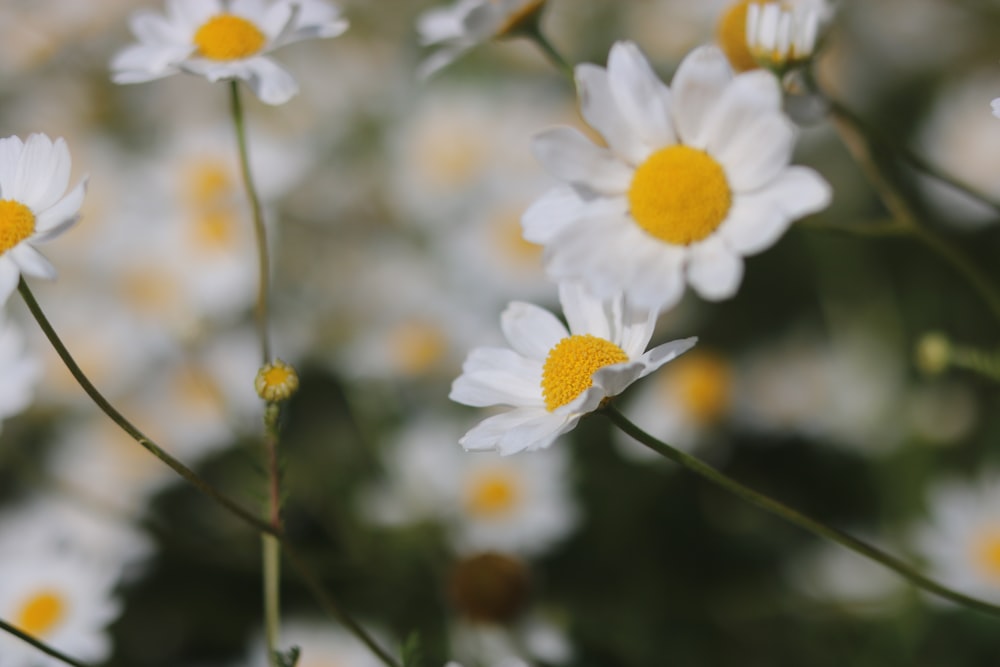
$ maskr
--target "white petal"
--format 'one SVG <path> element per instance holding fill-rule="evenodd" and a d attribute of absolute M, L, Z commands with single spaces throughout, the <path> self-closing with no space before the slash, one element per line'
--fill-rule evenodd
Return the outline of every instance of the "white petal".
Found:
<path fill-rule="evenodd" d="M 696 139 L 699 135 L 702 124 L 712 108 L 733 76 L 726 58 L 717 47 L 704 46 L 696 49 L 687 55 L 681 63 L 672 80 L 673 103 L 672 108 L 674 125 L 681 140 L 686 144 Z"/>
<path fill-rule="evenodd" d="M 800 166 L 792 166 L 781 173 L 773 182 L 769 184 L 766 192 L 767 196 L 772 197 L 793 220 L 819 211 L 827 207 L 832 199 L 832 189 L 822 176 L 811 168 Z"/>
<path fill-rule="evenodd" d="M 5 197 L 17 200 L 36 212 L 42 209 L 41 205 L 50 191 L 53 179 L 58 175 L 64 173 L 68 176 L 68 169 L 61 164 L 62 159 L 69 159 L 63 143 L 63 152 L 57 152 L 50 138 L 43 134 L 36 133 L 29 135 L 19 159 L 13 187 L 5 193 Z"/>
<path fill-rule="evenodd" d="M 618 395 L 634 382 L 645 374 L 646 364 L 642 359 L 623 363 L 606 366 L 597 370 L 593 375 L 593 382 L 595 387 L 600 387 L 605 397 Z"/>
<path fill-rule="evenodd" d="M 773 115 L 781 112 L 782 96 L 776 77 L 768 71 L 757 70 L 737 75 L 724 90 L 717 104 L 712 107 L 693 145 L 700 148 L 705 148 L 713 155 L 723 151 L 738 133 L 744 132 L 762 115 Z"/>
<path fill-rule="evenodd" d="M 87 184 L 86 177 L 64 197 L 54 205 L 39 213 L 36 218 L 36 232 L 31 239 L 39 241 L 46 241 L 60 234 L 79 220 L 79 214 Z"/>
<path fill-rule="evenodd" d="M 10 257 L 8 252 L 0 256 L 0 306 L 6 303 L 12 294 L 17 288 L 20 276 L 20 272 L 17 266 Z"/>
<path fill-rule="evenodd" d="M 780 112 L 761 116 L 740 131 L 717 156 L 726 171 L 730 186 L 735 192 L 751 192 L 765 186 L 787 167 L 794 147 L 797 131 L 793 123 Z"/>
<path fill-rule="evenodd" d="M 567 281 L 559 284 L 559 296 L 563 311 L 569 326 L 569 332 L 575 335 L 590 334 L 610 341 L 613 337 L 609 317 L 609 311 L 611 307 L 611 301 L 616 300 L 620 311 L 621 296 L 611 300 L 600 299 L 592 295 L 590 291 L 580 283 Z"/>
<path fill-rule="evenodd" d="M 547 447 L 561 434 L 571 430 L 579 419 L 554 414 L 542 409 L 523 408 L 509 411 L 486 419 L 463 436 L 459 442 L 466 450 L 497 450 L 503 455 L 508 455 L 523 451 Z"/>
<path fill-rule="evenodd" d="M 649 147 L 658 148 L 676 143 L 676 137 L 670 116 L 670 91 L 660 80 L 637 46 L 631 42 L 618 42 L 611 49 L 608 61 L 608 74 L 609 84 L 622 117 L 639 135 Z"/>
<path fill-rule="evenodd" d="M 645 350 L 654 332 L 658 317 L 659 311 L 648 307 L 641 307 L 636 305 L 630 300 L 626 298 L 622 318 L 621 329 L 618 335 L 618 344 L 630 359 L 638 358 Z M 679 261 L 676 272 L 678 283 L 683 287 L 683 274 L 680 268 L 682 265 Z"/>
<path fill-rule="evenodd" d="M 738 196 L 734 202 L 728 218 L 722 223 L 717 232 L 726 242 L 732 250 L 744 256 L 755 254 L 772 246 L 786 230 L 791 221 L 789 216 L 781 207 L 775 197 L 769 196 L 769 192 Z"/>
<path fill-rule="evenodd" d="M 524 238 L 530 242 L 544 245 L 578 218 L 586 206 L 577 193 L 571 186 L 560 186 L 552 189 L 532 204 L 524 213 L 521 220 Z"/>
<path fill-rule="evenodd" d="M 558 178 L 569 183 L 582 186 L 596 193 L 605 194 L 621 194 L 627 191 L 634 171 L 607 149 L 595 145 L 581 133 L 573 128 L 559 127 L 544 132 L 536 136 L 532 144 L 533 151 L 536 157 L 549 172 Z"/>
<path fill-rule="evenodd" d="M 478 348 L 471 353 L 463 366 L 463 374 L 454 381 L 449 396 L 450 400 L 475 407 L 483 407 L 495 405 L 526 406 L 540 407 L 544 405 L 541 389 L 541 362 L 528 360 L 512 351 L 498 348 Z"/>
<path fill-rule="evenodd" d="M 574 226 L 558 236 L 546 247 L 544 258 L 546 273 L 558 282 L 576 280 L 585 281 L 592 293 L 599 298 L 610 297 L 623 289 L 628 277 L 632 271 L 630 250 L 636 237 L 634 225 L 622 215 L 601 217 L 590 217 L 579 219 Z"/>
<path fill-rule="evenodd" d="M 682 298 L 685 286 L 684 273 L 684 265 L 687 254 L 686 248 L 663 243 L 651 238 L 639 230 L 640 242 L 635 244 L 632 257 L 633 269 L 625 287 L 626 297 L 632 306 L 662 311 L 671 308 Z"/>
<path fill-rule="evenodd" d="M 269 105 L 281 105 L 298 93 L 298 86 L 294 78 L 284 69 L 268 58 L 264 57 L 254 57 L 245 62 L 250 74 L 246 79 L 249 86 L 261 101 Z"/>
<path fill-rule="evenodd" d="M 647 371 L 642 377 L 659 368 L 692 348 L 698 341 L 698 337 L 689 337 L 668 342 L 653 348 L 642 356 L 647 365 Z"/>
<path fill-rule="evenodd" d="M 19 159 L 23 149 L 23 143 L 19 137 L 16 136 L 0 139 L 0 197 L 5 198 L 12 198 L 11 192 L 15 181 Z"/>
<path fill-rule="evenodd" d="M 161 47 L 142 45 L 133 45 L 124 49 L 115 55 L 110 64 L 113 82 L 119 84 L 127 84 L 147 82 L 175 74 L 180 71 L 176 64 L 183 60 L 192 52 L 194 48 L 181 46 L 169 47 Z"/>
<path fill-rule="evenodd" d="M 613 151 L 635 167 L 647 158 L 652 149 L 643 143 L 630 125 L 623 117 L 614 99 L 605 69 L 589 64 L 583 64 L 576 67 L 575 76 L 582 115 L 589 125 L 599 132 Z"/>
<path fill-rule="evenodd" d="M 569 335 L 565 326 L 549 311 L 532 304 L 521 302 L 511 302 L 501 316 L 501 328 L 508 342 L 515 351 L 529 359 L 544 360 L 552 348 L 561 340 Z"/>
<path fill-rule="evenodd" d="M 689 254 L 688 279 L 694 289 L 705 299 L 716 301 L 730 298 L 737 292 L 743 273 L 743 259 L 726 247 L 720 238 L 713 236 L 700 243 L 691 246 Z"/>
<path fill-rule="evenodd" d="M 22 242 L 7 252 L 7 255 L 19 268 L 23 274 L 46 279 L 55 279 L 57 275 L 56 270 L 49 261 L 36 250 L 27 243 Z"/>

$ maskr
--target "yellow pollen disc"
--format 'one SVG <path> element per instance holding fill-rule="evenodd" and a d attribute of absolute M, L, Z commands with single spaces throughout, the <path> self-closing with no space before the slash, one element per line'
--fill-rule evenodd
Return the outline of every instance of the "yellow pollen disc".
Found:
<path fill-rule="evenodd" d="M 467 506 L 470 513 L 479 516 L 495 516 L 507 513 L 516 505 L 520 494 L 517 481 L 507 470 L 492 470 L 482 472 L 473 479 L 469 485 L 467 492 Z"/>
<path fill-rule="evenodd" d="M 6 253 L 35 232 L 35 216 L 29 208 L 19 202 L 12 200 L 0 200 L 0 254 Z"/>
<path fill-rule="evenodd" d="M 296 392 L 299 386 L 299 378 L 294 368 L 277 358 L 274 362 L 264 365 L 259 371 L 255 379 L 255 388 L 259 396 L 265 400 L 273 402 L 286 400 Z"/>
<path fill-rule="evenodd" d="M 654 153 L 636 169 L 628 194 L 631 216 L 641 228 L 656 238 L 675 245 L 686 245 L 703 239 L 710 235 L 727 216 L 732 198 L 723 167 L 704 151 L 681 145 L 675 145 L 660 150 Z"/>
<path fill-rule="evenodd" d="M 621 348 L 609 341 L 589 334 L 571 336 L 563 339 L 551 349 L 544 363 L 541 386 L 547 410 L 552 411 L 571 402 L 584 391 L 592 386 L 592 374 L 602 367 L 628 361 L 628 357 Z"/>
<path fill-rule="evenodd" d="M 732 383 L 732 371 L 726 360 L 714 353 L 701 351 L 684 355 L 676 364 L 671 374 L 663 374 L 670 381 L 676 397 L 681 401 L 686 412 L 698 423 L 707 424 L 715 422 L 724 413 L 730 402 Z"/>
<path fill-rule="evenodd" d="M 746 27 L 748 8 L 751 3 L 751 0 L 739 0 L 726 9 L 717 24 L 716 35 L 718 43 L 735 71 L 741 72 L 759 68 L 746 41 Z"/>
<path fill-rule="evenodd" d="M 255 54 L 262 49 L 266 41 L 265 35 L 250 21 L 231 14 L 219 14 L 212 17 L 197 30 L 194 36 L 194 41 L 200 55 L 211 60 L 225 61 L 246 58 Z"/>
<path fill-rule="evenodd" d="M 65 603 L 58 593 L 48 590 L 44 590 L 33 595 L 24 602 L 13 622 L 16 627 L 29 634 L 38 637 L 43 637 L 53 629 L 63 618 L 65 610 Z"/>
<path fill-rule="evenodd" d="M 988 577 L 1000 583 L 1000 528 L 994 528 L 977 539 L 973 546 L 973 556 L 982 573 Z"/>

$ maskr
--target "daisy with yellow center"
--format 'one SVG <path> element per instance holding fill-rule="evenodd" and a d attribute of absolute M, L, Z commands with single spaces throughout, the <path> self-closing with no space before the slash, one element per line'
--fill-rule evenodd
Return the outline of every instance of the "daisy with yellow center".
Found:
<path fill-rule="evenodd" d="M 821 16 L 819 10 L 805 2 L 792 7 L 780 2 L 751 3 L 746 18 L 746 43 L 752 56 L 757 63 L 779 73 L 806 62 L 812 55 L 815 48 L 820 25 Z"/>
<path fill-rule="evenodd" d="M 147 11 L 136 12 L 131 18 L 131 29 L 140 42 L 122 50 L 112 59 L 113 81 L 123 84 L 145 82 L 184 72 L 201 75 L 212 81 L 239 79 L 247 82 L 261 101 L 273 105 L 282 104 L 297 93 L 297 85 L 292 76 L 266 55 L 275 48 L 304 39 L 334 37 L 345 31 L 348 23 L 339 17 L 339 10 L 323 0 L 168 0 L 166 16 Z"/>
<path fill-rule="evenodd" d="M 1000 604 L 1000 476 L 995 471 L 985 474 L 976 482 L 949 480 L 933 486 L 928 495 L 929 519 L 916 531 L 916 544 L 919 551 L 927 559 L 933 575 L 944 584 L 964 593 Z"/>
<path fill-rule="evenodd" d="M 24 143 L 19 137 L 0 138 L 0 304 L 4 303 L 16 287 L 21 274 L 50 279 L 56 276 L 55 268 L 33 247 L 34 243 L 46 241 L 62 233 L 77 221 L 85 190 L 84 179 L 67 194 L 71 167 L 70 155 L 63 139 L 52 140 L 44 134 L 31 134 Z"/>
<path fill-rule="evenodd" d="M 508 36 L 537 20 L 547 0 L 458 0 L 450 6 L 431 9 L 420 15 L 417 21 L 417 30 L 421 44 L 440 48 L 419 66 L 421 75 L 429 76 L 455 61 L 467 51 L 492 39 Z"/>
<path fill-rule="evenodd" d="M 545 246 L 547 273 L 558 281 L 581 281 L 599 297 L 623 292 L 634 305 L 655 309 L 668 309 L 680 300 L 687 282 L 706 300 L 723 300 L 736 294 L 743 275 L 743 258 L 772 246 L 794 219 L 823 209 L 831 199 L 830 187 L 813 169 L 788 165 L 795 140 L 795 127 L 781 110 L 782 94 L 775 77 L 763 70 L 734 75 L 723 53 L 714 47 L 699 47 L 682 61 L 669 88 L 661 82 L 635 44 L 620 42 L 611 48 L 607 69 L 585 63 L 575 69 L 583 117 L 604 139 L 607 147 L 597 145 L 575 128 L 556 128 L 540 134 L 534 142 L 535 154 L 549 172 L 565 182 L 534 203 L 521 220 L 526 240 Z"/>
<path fill-rule="evenodd" d="M 501 317 L 501 327 L 511 348 L 479 348 L 472 351 L 464 364 L 462 375 L 453 382 L 450 398 L 459 403 L 479 407 L 504 405 L 513 409 L 482 421 L 459 441 L 468 450 L 496 450 L 505 455 L 548 447 L 558 436 L 573 429 L 581 417 L 599 407 L 604 400 L 619 393 L 639 378 L 646 376 L 694 345 L 694 338 L 673 341 L 645 351 L 656 322 L 656 311 L 636 308 L 620 295 L 603 300 L 594 298 L 580 284 L 564 283 L 559 287 L 560 299 L 569 327 L 564 326 L 554 315 L 536 306 L 520 302 L 511 303 Z"/>

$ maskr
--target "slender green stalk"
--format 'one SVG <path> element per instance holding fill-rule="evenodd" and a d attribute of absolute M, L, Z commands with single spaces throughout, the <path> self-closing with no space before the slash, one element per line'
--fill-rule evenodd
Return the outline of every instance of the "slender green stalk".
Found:
<path fill-rule="evenodd" d="M 22 277 L 17 288 L 32 315 L 64 364 L 93 402 L 119 427 L 140 445 L 159 459 L 184 479 L 236 517 L 260 532 L 274 537 L 279 543 L 313 595 L 333 617 L 337 619 L 389 667 L 399 667 L 398 663 L 380 647 L 366 631 L 334 602 L 279 529 L 275 528 L 217 490 L 180 462 L 172 457 L 146 436 L 107 401 L 83 372 L 57 334 Z M 7 624 L 0 623 L 0 629 L 9 631 Z M 15 631 L 15 635 L 24 638 L 22 633 Z M 69 664 L 88 666 L 73 662 Z"/>
<path fill-rule="evenodd" d="M 75 659 L 55 649 L 4 621 L 0 619 L 0 630 L 17 637 L 45 654 L 73 667 L 92 667 L 91 665 Z"/>
<path fill-rule="evenodd" d="M 95 404 L 117 425 L 137 442 L 196 488 L 233 514 L 260 531 L 278 536 L 271 526 L 216 489 L 189 468 L 173 457 L 148 437 L 126 418 L 104 397 L 83 372 L 57 334 L 45 315 L 23 277 L 19 281 L 18 289 L 29 310 L 60 358 L 72 375 Z"/>
<path fill-rule="evenodd" d="M 573 67 L 569 63 L 559 52 L 541 30 L 538 19 L 533 22 L 527 23 L 523 29 L 517 33 L 533 41 L 556 68 L 567 77 L 570 83 L 575 86 L 575 80 Z"/>
<path fill-rule="evenodd" d="M 632 423 L 614 407 L 610 404 L 600 409 L 615 425 L 628 435 L 647 447 L 744 500 L 819 537 L 831 540 L 894 571 L 918 587 L 953 602 L 988 614 L 1000 616 L 1000 607 L 984 601 L 961 594 L 921 574 L 902 561 L 850 535 L 807 516 L 783 504 L 740 483 L 696 458 L 672 447 L 650 435 Z"/>
<path fill-rule="evenodd" d="M 270 264 L 266 229 L 263 218 L 263 212 L 251 172 L 243 109 L 238 82 L 234 80 L 230 83 L 232 116 L 238 144 L 241 172 L 252 213 L 258 252 L 259 277 L 257 301 L 255 314 L 261 346 L 262 365 L 271 361 L 269 328 L 269 296 Z"/>
<path fill-rule="evenodd" d="M 265 617 L 265 635 L 269 661 L 273 667 L 280 667 L 277 654 L 280 630 L 280 545 L 273 535 L 262 534 L 262 541 L 264 613 Z M 278 454 L 278 418 L 281 410 L 277 403 L 268 403 L 264 415 L 265 436 L 264 441 L 269 481 L 269 523 L 277 531 L 282 531 L 279 463 Z"/>

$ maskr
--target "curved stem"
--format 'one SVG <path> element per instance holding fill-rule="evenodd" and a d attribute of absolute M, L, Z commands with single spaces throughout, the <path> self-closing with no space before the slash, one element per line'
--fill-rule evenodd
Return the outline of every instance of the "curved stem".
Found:
<path fill-rule="evenodd" d="M 77 660 L 55 649 L 4 621 L 0 619 L 0 630 L 17 637 L 45 654 L 73 667 L 92 667 L 91 665 Z"/>
<path fill-rule="evenodd" d="M 239 151 L 241 172 L 252 214 L 257 243 L 259 271 L 259 279 L 257 301 L 255 313 L 261 347 L 262 365 L 271 361 L 269 329 L 269 296 L 270 264 L 266 231 L 261 204 L 254 183 L 250 167 L 248 145 L 246 137 L 244 116 L 238 83 L 234 80 L 230 84 L 232 113 Z"/>
<path fill-rule="evenodd" d="M 146 436 L 107 401 L 82 371 L 51 325 L 22 276 L 19 282 L 18 290 L 29 310 L 64 364 L 93 402 L 118 426 L 140 445 L 159 459 L 184 479 L 236 517 L 260 532 L 274 537 L 281 546 L 314 596 L 337 618 L 381 659 L 387 667 L 399 667 L 398 663 L 389 656 L 359 624 L 337 606 L 296 553 L 281 531 L 244 508 L 217 490 L 180 462 L 172 457 Z M 7 625 L 0 623 L 0 629 L 9 631 Z M 23 633 L 15 631 L 16 636 L 24 638 Z M 76 666 L 89 667 L 80 663 L 71 663 Z"/>
<path fill-rule="evenodd" d="M 746 501 L 813 534 L 833 541 L 894 571 L 915 585 L 929 592 L 956 603 L 985 613 L 1000 616 L 1000 607 L 984 601 L 961 594 L 921 574 L 902 561 L 850 535 L 807 516 L 794 509 L 783 504 L 740 483 L 696 458 L 661 442 L 635 425 L 610 404 L 600 410 L 621 430 L 645 446 Z"/>

